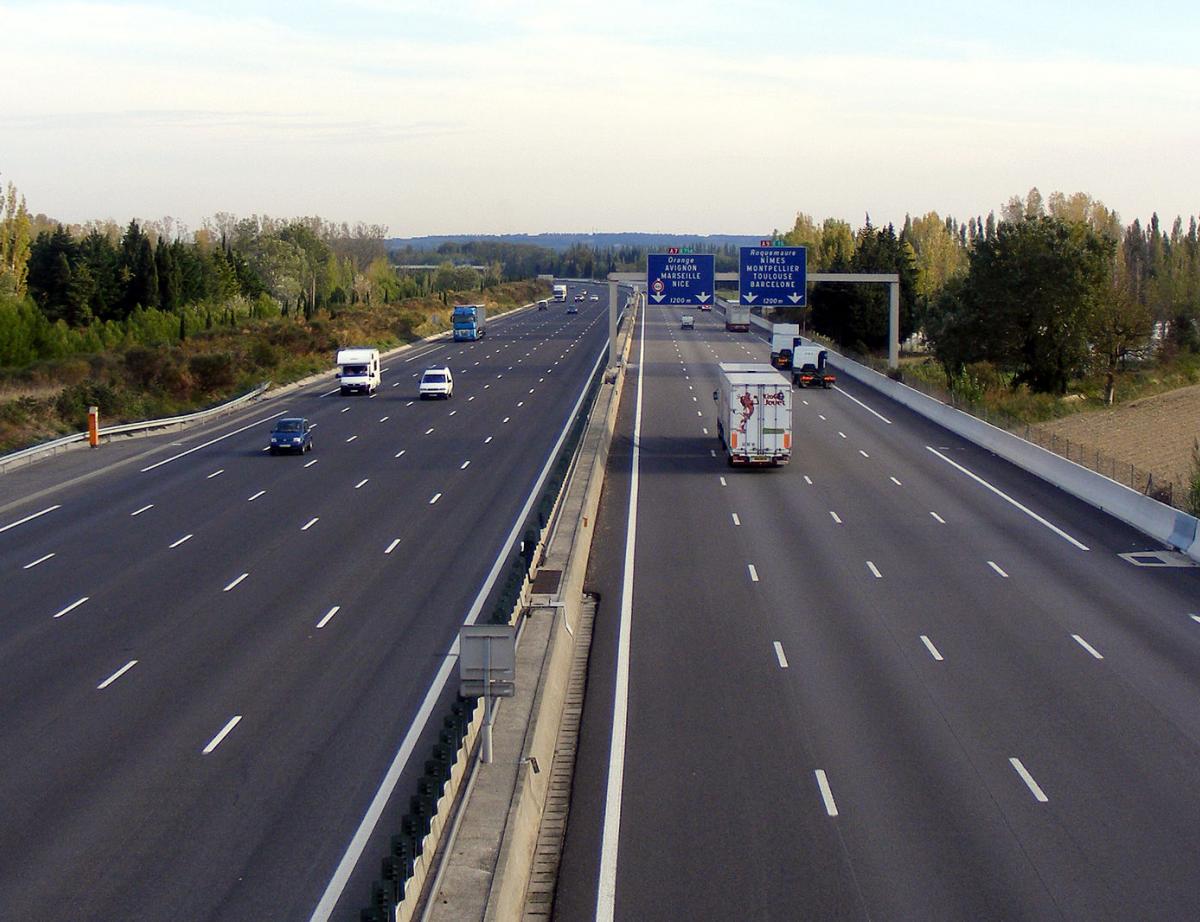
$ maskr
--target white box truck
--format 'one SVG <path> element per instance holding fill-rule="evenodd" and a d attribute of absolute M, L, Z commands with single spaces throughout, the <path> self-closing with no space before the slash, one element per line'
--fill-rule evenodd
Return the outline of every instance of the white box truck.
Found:
<path fill-rule="evenodd" d="M 725 330 L 732 332 L 748 332 L 750 328 L 750 308 L 736 304 L 727 304 L 725 311 L 726 315 Z"/>
<path fill-rule="evenodd" d="M 566 284 L 553 284 L 553 299 L 557 302 L 565 302 L 567 298 L 568 288 Z"/>
<path fill-rule="evenodd" d="M 772 326 L 771 349 L 770 359 L 773 366 L 783 371 L 791 370 L 792 365 L 792 358 L 793 342 L 800 334 L 799 324 L 776 323 Z"/>
<path fill-rule="evenodd" d="M 780 465 L 790 461 L 792 442 L 792 413 L 791 388 L 787 379 L 767 363 L 720 363 L 719 368 L 719 386 L 714 395 L 718 409 L 717 434 L 726 452 L 729 465 Z"/>
<path fill-rule="evenodd" d="M 337 362 L 340 393 L 344 395 L 357 392 L 370 394 L 374 392 L 381 382 L 380 354 L 377 349 L 363 348 L 352 348 L 337 351 Z"/>

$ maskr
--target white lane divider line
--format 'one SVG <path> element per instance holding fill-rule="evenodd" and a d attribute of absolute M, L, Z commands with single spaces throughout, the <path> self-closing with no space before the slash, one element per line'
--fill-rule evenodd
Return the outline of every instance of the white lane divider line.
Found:
<path fill-rule="evenodd" d="M 261 490 L 248 497 L 247 501 L 252 502 L 259 498 L 267 492 L 266 490 Z"/>
<path fill-rule="evenodd" d="M 990 567 L 998 574 L 1004 578 L 1009 578 L 1009 574 L 1008 574 L 997 564 L 993 561 L 986 561 Z"/>
<path fill-rule="evenodd" d="M 49 560 L 56 556 L 55 552 L 51 552 L 27 564 L 23 565 L 22 569 L 27 570 L 34 568 L 40 564 Z"/>
<path fill-rule="evenodd" d="M 440 491 L 439 493 L 437 493 L 430 499 L 428 504 L 431 505 L 435 504 L 443 495 Z"/>
<path fill-rule="evenodd" d="M 463 462 L 460 466 L 460 470 L 465 470 L 470 464 L 471 463 L 469 459 Z"/>
<path fill-rule="evenodd" d="M 347 444 L 348 443 L 352 442 L 358 438 L 358 436 L 356 435 L 352 435 L 345 440 Z"/>
<path fill-rule="evenodd" d="M 959 464 L 932 447 L 927 445 L 927 450 L 986 488 L 1081 550 L 1088 552 L 1089 548 L 1067 533 L 965 467 Z"/>
<path fill-rule="evenodd" d="M 1101 660 L 1104 658 L 1102 654 L 1097 651 L 1094 647 L 1078 634 L 1072 634 L 1073 639 L 1078 643 L 1089 653 L 1096 659 Z"/>
<path fill-rule="evenodd" d="M 364 478 L 355 485 L 354 489 L 359 489 L 366 484 L 369 480 L 369 478 Z"/>
<path fill-rule="evenodd" d="M 89 600 L 90 597 L 84 596 L 59 611 L 53 615 L 53 619 L 58 619 L 74 610 Z"/>
<path fill-rule="evenodd" d="M 703 415 L 702 411 L 697 410 L 697 416 L 699 417 L 703 417 Z"/>
<path fill-rule="evenodd" d="M 4 526 L 0 528 L 1 533 L 61 508 L 61 504 L 56 504 L 41 511 L 30 515 Z M 147 506 L 138 512 L 143 511 L 151 506 Z"/>
<path fill-rule="evenodd" d="M 403 449 L 394 455 L 394 458 L 399 458 L 402 456 L 406 453 L 406 449 Z"/>
<path fill-rule="evenodd" d="M 716 453 L 715 449 L 710 449 L 710 456 L 714 458 L 716 458 Z"/>
<path fill-rule="evenodd" d="M 242 715 L 234 715 L 222 729 L 202 750 L 202 754 L 211 754 L 242 719 Z"/>
<path fill-rule="evenodd" d="M 121 677 L 139 662 L 135 659 L 130 661 L 103 681 L 97 686 L 97 690 L 102 690 L 107 688 Z"/>
<path fill-rule="evenodd" d="M 426 430 L 424 434 L 427 435 L 432 434 L 434 431 L 434 427 L 430 427 L 430 428 Z"/>
<path fill-rule="evenodd" d="M 1041 788 L 1018 758 L 1010 757 L 1009 762 L 1027 786 L 1037 801 L 1044 803 L 1048 802 L 1048 798 Z"/>
<path fill-rule="evenodd" d="M 872 561 L 868 560 L 866 564 L 868 568 L 875 578 L 880 579 L 882 578 L 882 574 L 877 567 Z"/>
<path fill-rule="evenodd" d="M 384 551 L 385 555 L 390 555 L 393 551 L 399 544 L 401 539 L 397 538 L 392 541 Z"/>
<path fill-rule="evenodd" d="M 173 549 L 181 545 L 189 540 L 194 536 L 190 533 L 169 544 L 168 549 Z"/>
<path fill-rule="evenodd" d="M 759 582 L 759 576 L 755 566 L 752 564 L 748 564 L 748 569 L 751 581 L 755 582 Z"/>
<path fill-rule="evenodd" d="M 459 411 L 455 410 L 452 410 L 448 415 L 452 417 L 453 416 Z"/>
<path fill-rule="evenodd" d="M 735 526 L 741 526 L 741 522 L 739 517 L 737 513 L 732 513 L 732 521 Z"/>
<path fill-rule="evenodd" d="M 834 817 L 838 816 L 838 810 L 825 771 L 821 769 L 816 769 L 815 774 L 824 805 L 827 813 L 830 817 Z"/>
<path fill-rule="evenodd" d="M 725 477 L 722 476 L 718 479 L 720 480 L 720 484 L 722 487 L 726 487 L 727 483 Z"/>
<path fill-rule="evenodd" d="M 219 469 L 206 476 L 206 479 L 212 479 L 224 473 L 224 469 Z"/>
<path fill-rule="evenodd" d="M 841 431 L 838 432 L 839 437 L 846 439 L 847 437 L 845 433 Z"/>
<path fill-rule="evenodd" d="M 156 505 L 152 503 L 144 506 L 130 513 L 130 517 L 135 517 L 152 508 Z"/>
<path fill-rule="evenodd" d="M 942 524 L 946 524 L 945 520 L 939 515 L 935 512 L 931 511 L 930 514 L 938 523 Z"/>
<path fill-rule="evenodd" d="M 477 398 L 475 397 L 477 396 L 473 395 L 469 397 L 468 398 L 468 402 L 470 402 Z"/>
<path fill-rule="evenodd" d="M 889 478 L 895 485 L 900 486 L 902 486 L 902 483 L 896 477 L 892 476 Z"/>
<path fill-rule="evenodd" d="M 335 605 L 323 616 L 317 624 L 315 628 L 320 629 L 326 626 L 333 617 L 337 614 L 341 606 Z"/>
<path fill-rule="evenodd" d="M 865 458 L 869 458 L 870 457 L 868 453 L 861 449 L 859 449 L 859 453 Z"/>
<path fill-rule="evenodd" d="M 783 649 L 782 644 L 778 641 L 774 641 L 773 644 L 775 652 L 780 668 L 787 669 L 788 667 L 788 662 Z"/>
<path fill-rule="evenodd" d="M 502 424 L 506 424 L 510 421 L 510 417 L 506 417 L 502 420 Z"/>
<path fill-rule="evenodd" d="M 812 485 L 813 483 L 812 479 L 807 475 L 804 475 L 804 479 L 807 485 Z"/>
<path fill-rule="evenodd" d="M 339 411 L 344 414 L 350 410 L 349 406 L 346 407 Z"/>
<path fill-rule="evenodd" d="M 886 424 L 891 425 L 891 421 L 864 403 L 843 390 L 842 388 L 835 385 L 834 389 L 854 402 L 881 420 Z"/>
<path fill-rule="evenodd" d="M 517 404 L 517 408 L 518 408 L 522 407 L 524 402 L 523 401 L 519 401 Z"/>
<path fill-rule="evenodd" d="M 182 452 L 140 469 L 141 473 L 147 472 L 191 454 L 218 442 L 260 425 L 277 417 L 285 415 L 288 411 L 282 410 L 278 412 L 208 441 Z M 0 531 L 5 530 L 0 527 Z"/>
<path fill-rule="evenodd" d="M 381 423 L 388 421 L 391 417 L 386 415 L 382 417 L 381 417 L 379 421 Z"/>
<path fill-rule="evenodd" d="M 237 586 L 248 577 L 248 573 L 243 573 L 223 588 L 222 592 L 229 592 Z"/>
<path fill-rule="evenodd" d="M 1198 623 L 1200 623 L 1200 615 L 1196 614 L 1190 614 L 1190 618 Z"/>
<path fill-rule="evenodd" d="M 843 524 L 842 520 L 835 511 L 831 510 L 830 509 L 829 513 L 831 517 L 836 524 Z"/>
<path fill-rule="evenodd" d="M 493 440 L 493 436 L 489 436 L 484 440 L 484 444 L 488 444 L 489 443 Z"/>
<path fill-rule="evenodd" d="M 314 459 L 302 465 L 305 469 L 317 464 L 319 459 Z"/>
<path fill-rule="evenodd" d="M 920 635 L 921 640 L 934 660 L 939 661 L 943 661 L 943 657 L 927 635 Z"/>
<path fill-rule="evenodd" d="M 819 418 L 823 421 L 827 421 L 826 417 L 822 414 L 818 414 Z"/>
<path fill-rule="evenodd" d="M 313 517 L 299 530 L 306 531 L 308 530 L 319 521 L 319 517 Z"/>
<path fill-rule="evenodd" d="M 391 387 L 394 388 L 398 387 L 400 384 L 400 382 L 396 382 L 392 384 Z"/>
<path fill-rule="evenodd" d="M 702 427 L 703 434 L 705 435 L 709 435 L 709 431 L 706 427 Z M 713 457 L 715 457 L 715 449 L 713 452 Z"/>

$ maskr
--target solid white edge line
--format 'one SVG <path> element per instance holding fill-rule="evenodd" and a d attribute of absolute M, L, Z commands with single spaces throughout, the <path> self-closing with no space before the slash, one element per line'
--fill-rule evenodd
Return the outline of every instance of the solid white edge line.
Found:
<path fill-rule="evenodd" d="M 102 690 L 108 687 L 139 662 L 135 659 L 130 661 L 98 685 L 96 690 Z"/>
<path fill-rule="evenodd" d="M 641 324 L 629 499 L 621 608 L 619 627 L 613 712 L 606 794 L 603 818 L 599 875 L 595 922 L 613 922 L 615 911 L 615 899 L 623 787 L 629 689 L 629 667 L 637 518 L 639 491 L 640 441 L 643 406 L 643 378 L 645 363 L 645 328 L 647 311 L 643 310 Z"/>
<path fill-rule="evenodd" d="M 224 739 L 240 721 L 243 715 L 235 715 L 211 741 L 202 749 L 202 754 L 208 755 L 217 748 Z"/>
<path fill-rule="evenodd" d="M 1102 654 L 1097 651 L 1094 647 L 1078 634 L 1072 634 L 1073 639 L 1077 642 L 1096 659 L 1101 660 L 1104 658 Z"/>
<path fill-rule="evenodd" d="M 943 657 L 927 635 L 920 635 L 920 638 L 930 654 L 936 661 L 943 661 Z"/>
<path fill-rule="evenodd" d="M 1009 762 L 1025 783 L 1037 801 L 1044 803 L 1048 802 L 1048 798 L 1038 784 L 1026 769 L 1018 758 L 1010 757 Z"/>
<path fill-rule="evenodd" d="M 871 413 L 888 425 L 893 424 L 890 420 L 858 399 L 849 394 L 840 387 L 835 385 L 833 389 L 854 402 L 864 409 Z"/>
<path fill-rule="evenodd" d="M 774 648 L 780 668 L 788 669 L 788 662 L 783 649 L 781 642 L 775 640 L 773 643 Z"/>
<path fill-rule="evenodd" d="M 931 446 L 926 445 L 927 450 L 961 472 L 965 474 L 1041 524 L 1083 551 L 1088 551 L 1089 548 L 1070 535 L 1004 492 L 965 467 L 957 463 Z"/>
<path fill-rule="evenodd" d="M 458 643 L 456 638 L 433 680 L 411 724 L 329 881 L 308 922 L 328 922 L 384 810 L 396 787 L 439 697 L 457 667 Z M 609 350 L 606 339 L 567 419 L 521 509 L 464 621 L 465 626 L 475 623 L 501 571 L 508 562 L 508 554 L 525 523 L 548 477 L 552 464 L 566 439 L 572 422 L 578 414 L 592 379 Z"/>
<path fill-rule="evenodd" d="M 84 596 L 59 611 L 53 615 L 53 618 L 57 619 L 79 607 L 81 605 L 88 601 L 90 597 Z"/>
<path fill-rule="evenodd" d="M 819 788 L 827 814 L 831 817 L 838 817 L 838 811 L 825 771 L 821 769 L 816 769 L 815 773 Z"/>
<path fill-rule="evenodd" d="M 62 507 L 59 503 L 41 511 L 27 516 L 0 528 L 1 533 L 37 518 Z"/>
<path fill-rule="evenodd" d="M 143 468 L 139 472 L 147 472 L 174 461 L 228 438 L 283 415 L 287 413 L 287 410 L 282 410 L 274 414 L 260 419 L 240 428 L 208 441 L 187 450 Z"/>
<path fill-rule="evenodd" d="M 316 626 L 317 629 L 321 629 L 337 614 L 341 607 L 335 604 L 320 620 Z"/>

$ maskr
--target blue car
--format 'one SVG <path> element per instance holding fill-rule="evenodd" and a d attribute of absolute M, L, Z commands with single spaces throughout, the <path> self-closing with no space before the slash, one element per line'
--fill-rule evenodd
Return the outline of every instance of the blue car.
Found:
<path fill-rule="evenodd" d="M 270 436 L 269 452 L 273 455 L 282 452 L 294 452 L 302 454 L 313 450 L 312 427 L 306 418 L 282 418 L 276 421 Z"/>

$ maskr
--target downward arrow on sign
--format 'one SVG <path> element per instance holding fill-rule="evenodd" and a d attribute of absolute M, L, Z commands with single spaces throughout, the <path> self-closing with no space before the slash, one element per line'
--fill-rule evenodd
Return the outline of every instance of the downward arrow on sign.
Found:
<path fill-rule="evenodd" d="M 795 304 L 802 300 L 802 296 L 795 294 L 797 293 L 793 293 L 788 296 L 794 305 Z"/>
<path fill-rule="evenodd" d="M 753 303 L 757 296 L 756 294 L 748 293 L 742 295 L 742 299 L 747 303 Z"/>
<path fill-rule="evenodd" d="M 658 294 L 650 296 L 658 303 L 660 303 L 665 299 L 666 295 L 656 295 Z"/>
<path fill-rule="evenodd" d="M 707 293 L 701 293 L 696 296 L 698 303 L 705 303 L 709 299 L 710 295 Z"/>

